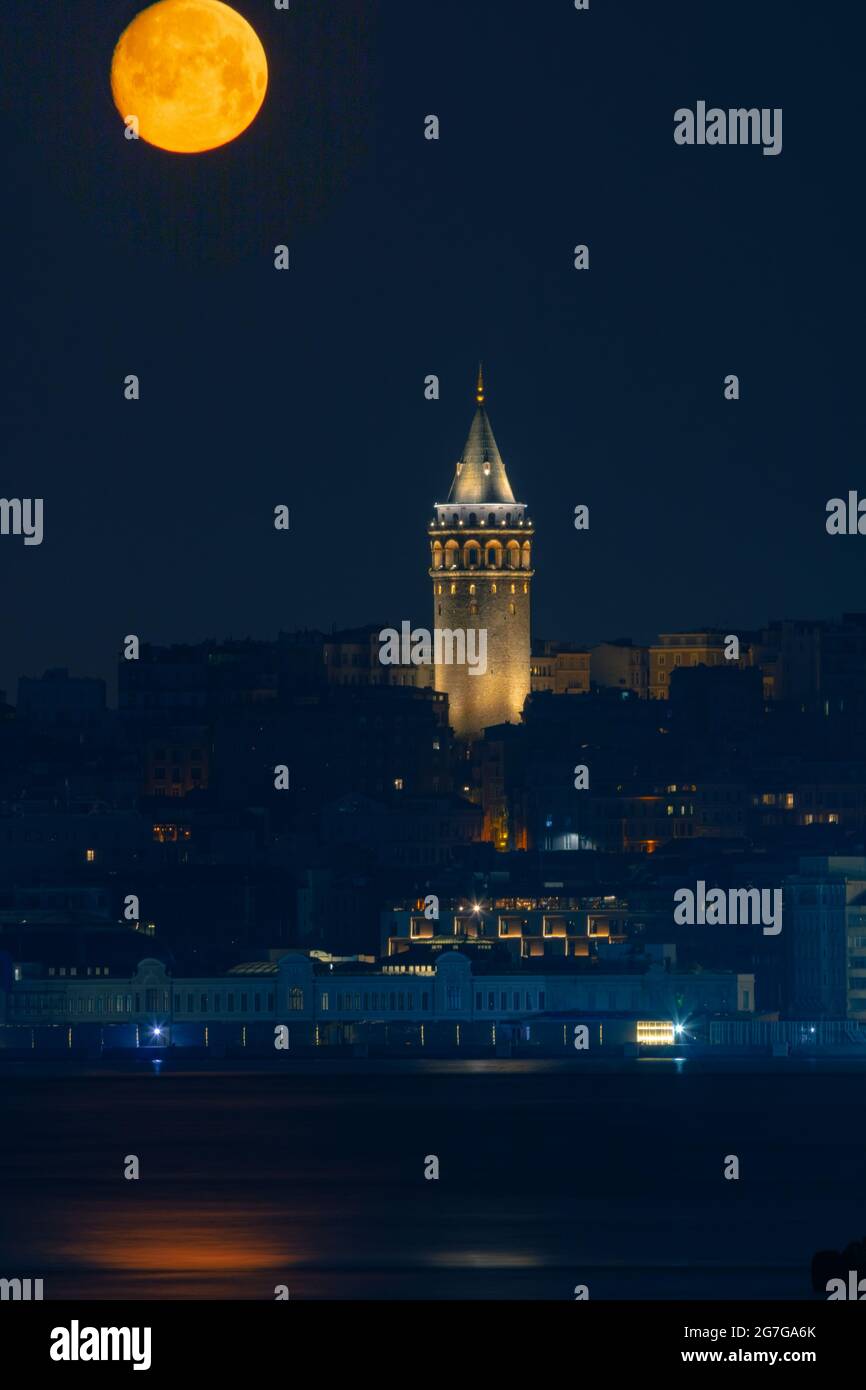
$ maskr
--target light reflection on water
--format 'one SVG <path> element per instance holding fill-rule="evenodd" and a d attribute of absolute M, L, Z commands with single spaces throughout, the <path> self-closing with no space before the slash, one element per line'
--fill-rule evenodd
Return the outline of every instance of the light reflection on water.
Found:
<path fill-rule="evenodd" d="M 571 1298 L 575 1283 L 589 1282 L 592 1297 L 809 1297 L 810 1256 L 819 1247 L 842 1246 L 862 1233 L 861 1178 L 866 1132 L 859 1074 L 739 1070 L 724 1076 L 669 1058 L 664 1065 L 606 1068 L 590 1074 L 544 1066 L 321 1071 L 285 1075 L 172 1073 L 55 1079 L 4 1079 L 4 1130 L 0 1145 L 5 1234 L 0 1251 L 0 1275 L 44 1277 L 46 1298 L 273 1299 L 275 1285 L 286 1284 L 293 1298 Z M 738 1185 L 722 1181 L 723 1157 L 739 1153 L 744 1177 Z M 440 1181 L 424 1180 L 425 1158 L 439 1156 Z M 135 1153 L 142 1177 L 124 1180 L 124 1159 Z"/>

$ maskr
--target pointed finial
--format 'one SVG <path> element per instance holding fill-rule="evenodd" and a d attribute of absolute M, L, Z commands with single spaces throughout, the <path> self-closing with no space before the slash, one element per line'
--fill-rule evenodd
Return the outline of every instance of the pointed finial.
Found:
<path fill-rule="evenodd" d="M 483 364 L 479 363 L 478 377 L 476 391 L 476 399 L 479 406 L 484 404 L 485 400 L 485 394 L 483 374 Z"/>

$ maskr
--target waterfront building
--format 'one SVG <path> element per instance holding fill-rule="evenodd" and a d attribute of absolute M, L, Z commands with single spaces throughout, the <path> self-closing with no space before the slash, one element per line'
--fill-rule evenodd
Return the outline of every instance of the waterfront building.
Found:
<path fill-rule="evenodd" d="M 395 1026 L 407 1030 L 402 1037 L 424 1046 L 424 1029 L 434 1028 L 445 1046 L 460 1046 L 460 1029 L 480 1044 L 496 1041 L 492 1029 L 517 1030 L 544 1025 L 557 1046 L 573 1047 L 573 1028 L 582 1024 L 595 1029 L 602 1044 L 605 1022 L 616 1024 L 608 1040 L 626 1043 L 673 1041 L 682 1030 L 709 1016 L 753 1013 L 754 976 L 723 971 L 677 972 L 663 959 L 616 963 L 536 960 L 516 963 L 479 951 L 415 949 L 384 960 L 331 958 L 325 953 L 288 952 L 278 959 L 243 963 L 218 976 L 175 975 L 159 958 L 142 959 L 131 976 L 117 976 L 107 966 L 71 973 L 67 968 L 20 964 L 0 975 L 0 1048 L 61 1051 L 170 1046 L 248 1048 L 267 1056 L 274 1048 L 275 1026 L 286 1025 L 299 1047 L 356 1041 Z"/>

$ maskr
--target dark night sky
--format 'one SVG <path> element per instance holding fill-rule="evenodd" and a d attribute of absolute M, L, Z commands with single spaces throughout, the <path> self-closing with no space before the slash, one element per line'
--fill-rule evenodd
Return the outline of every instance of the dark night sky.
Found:
<path fill-rule="evenodd" d="M 863 461 L 863 28 L 850 1 L 592 0 L 588 14 L 561 0 L 294 0 L 287 15 L 265 0 L 236 0 L 268 51 L 271 85 L 262 115 L 236 143 L 204 156 L 173 156 L 124 138 L 107 83 L 113 43 L 141 6 L 136 0 L 20 0 L 3 6 L 4 298 L 7 346 L 0 495 L 45 497 L 45 542 L 38 548 L 0 537 L 0 688 L 54 664 L 109 677 L 123 635 L 164 642 L 371 621 L 431 620 L 425 529 L 432 503 L 444 495 L 471 419 L 474 363 L 485 357 L 491 418 L 517 495 L 529 503 L 538 529 L 534 633 L 584 641 L 711 623 L 753 627 L 769 616 L 816 616 L 863 608 L 866 538 L 828 538 L 824 526 L 826 499 L 866 485 Z M 701 99 L 720 106 L 784 107 L 784 153 L 769 159 L 757 148 L 680 148 L 673 143 L 673 110 Z M 432 111 L 443 123 L 439 144 L 423 140 L 423 118 Z M 442 378 L 442 400 L 425 402 L 422 381 L 432 371 Z M 291 533 L 272 530 L 275 503 L 291 506 Z M 572 270 L 575 243 L 591 246 L 591 272 Z M 742 401 L 723 401 L 723 377 L 740 374 Z M 126 373 L 141 375 L 142 401 L 123 401 Z M 591 505 L 591 532 L 573 531 L 576 503 Z M 273 270 L 275 243 L 290 244 L 293 269 Z"/>

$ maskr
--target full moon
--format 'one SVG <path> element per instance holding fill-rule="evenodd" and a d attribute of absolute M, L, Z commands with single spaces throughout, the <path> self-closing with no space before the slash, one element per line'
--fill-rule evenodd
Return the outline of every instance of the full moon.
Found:
<path fill-rule="evenodd" d="M 216 148 L 236 139 L 256 117 L 264 99 L 268 77 L 266 54 L 254 29 L 236 10 L 218 0 L 160 0 L 137 15 L 120 37 L 112 58 L 111 85 L 115 105 L 126 123 L 147 142 L 166 151 L 189 154 Z"/>

